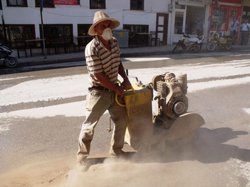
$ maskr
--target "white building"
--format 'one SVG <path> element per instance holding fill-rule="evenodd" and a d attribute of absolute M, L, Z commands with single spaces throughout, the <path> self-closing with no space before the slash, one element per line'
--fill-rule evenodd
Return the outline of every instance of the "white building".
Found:
<path fill-rule="evenodd" d="M 183 32 L 196 36 L 196 25 L 197 17 L 200 17 L 204 23 L 204 31 L 207 31 L 210 4 L 210 0 L 128 0 L 130 1 L 115 0 L 43 0 L 44 4 L 41 17 L 40 4 L 41 0 L 4 0 L 2 3 L 2 10 L 0 11 L 4 18 L 6 35 L 8 42 L 13 50 L 15 47 L 15 40 L 24 40 L 42 38 L 41 18 L 43 18 L 44 37 L 46 40 L 46 46 L 48 47 L 57 40 L 64 40 L 71 44 L 75 43 L 85 45 L 90 38 L 86 37 L 89 26 L 92 25 L 94 13 L 99 10 L 102 10 L 110 16 L 119 20 L 121 24 L 117 29 L 121 38 L 127 36 L 123 34 L 124 29 L 129 30 L 128 46 L 130 47 L 147 45 L 152 44 L 159 44 L 164 45 L 171 44 L 178 41 Z M 159 38 L 160 42 L 148 39 L 150 33 L 156 34 L 156 38 Z M 33 48 L 40 45 L 31 42 Z M 204 32 L 205 38 L 208 32 Z M 4 40 L 4 31 L 2 38 Z"/>

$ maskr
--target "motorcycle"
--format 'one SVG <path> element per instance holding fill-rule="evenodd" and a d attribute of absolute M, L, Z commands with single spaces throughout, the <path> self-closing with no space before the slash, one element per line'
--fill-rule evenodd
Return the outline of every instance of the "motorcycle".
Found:
<path fill-rule="evenodd" d="M 0 64 L 2 64 L 9 68 L 13 68 L 17 67 L 18 63 L 18 60 L 14 57 L 11 56 L 12 50 L 8 47 L 1 41 L 0 42 Z"/>
<path fill-rule="evenodd" d="M 192 51 L 196 53 L 200 51 L 201 50 L 204 38 L 204 36 L 200 37 L 191 37 L 187 34 L 184 33 L 182 37 L 180 37 L 180 38 L 176 45 L 172 51 L 173 55 L 178 49 L 182 48 L 183 50 L 187 50 L 191 49 Z"/>
<path fill-rule="evenodd" d="M 230 50 L 232 47 L 232 37 L 230 36 L 219 36 L 222 34 L 218 32 L 213 32 L 211 38 L 211 40 L 207 43 L 206 48 L 209 52 L 215 51 L 216 47 L 220 47 L 226 49 L 226 50 Z"/>

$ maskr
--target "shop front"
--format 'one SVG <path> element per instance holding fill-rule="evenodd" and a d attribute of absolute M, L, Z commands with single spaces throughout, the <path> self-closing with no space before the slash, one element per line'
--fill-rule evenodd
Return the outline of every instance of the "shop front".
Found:
<path fill-rule="evenodd" d="M 241 0 L 212 0 L 212 4 L 210 10 L 210 14 L 208 19 L 209 23 L 208 34 L 208 41 L 212 35 L 212 33 L 216 32 L 218 33 L 220 37 L 227 35 L 230 35 L 230 21 L 231 23 L 233 17 L 237 19 L 241 25 L 242 9 Z M 239 36 L 240 26 L 238 26 L 237 38 L 239 38 Z"/>
<path fill-rule="evenodd" d="M 173 32 L 172 43 L 176 43 L 182 35 L 184 33 L 188 34 L 192 37 L 193 35 L 193 37 L 197 36 L 197 29 L 198 23 L 200 20 L 202 24 L 200 24 L 201 28 L 201 33 L 199 34 L 204 35 L 205 39 L 206 38 L 208 25 L 207 24 L 207 19 L 209 15 L 209 1 L 207 0 L 178 0 L 178 2 L 176 2 L 174 6 L 173 17 L 173 26 L 172 24 Z"/>
<path fill-rule="evenodd" d="M 242 14 L 242 16 L 241 20 L 243 21 L 247 19 L 249 24 L 250 22 L 250 1 L 248 0 L 242 0 L 243 9 Z M 248 45 L 250 45 L 250 38 L 249 40 L 250 36 L 250 32 L 249 31 L 248 41 Z"/>

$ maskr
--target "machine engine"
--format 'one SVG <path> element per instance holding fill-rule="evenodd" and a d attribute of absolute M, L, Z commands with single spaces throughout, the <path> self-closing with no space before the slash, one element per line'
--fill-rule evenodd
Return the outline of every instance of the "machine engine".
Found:
<path fill-rule="evenodd" d="M 155 76 L 152 81 L 153 89 L 157 92 L 157 96 L 153 99 L 157 100 L 158 108 L 157 114 L 154 117 L 154 123 L 161 124 L 162 124 L 166 127 L 164 128 L 169 128 L 174 120 L 181 115 L 187 112 L 188 106 L 188 98 L 186 97 L 187 91 L 187 75 L 185 74 L 178 74 L 177 77 L 174 73 L 166 72 L 166 73 L 162 75 Z"/>

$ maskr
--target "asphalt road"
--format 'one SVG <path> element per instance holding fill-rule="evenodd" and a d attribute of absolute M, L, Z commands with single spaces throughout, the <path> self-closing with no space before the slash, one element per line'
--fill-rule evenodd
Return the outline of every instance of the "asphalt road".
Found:
<path fill-rule="evenodd" d="M 86 172 L 80 173 L 74 169 L 78 135 L 85 115 L 84 106 L 87 89 L 87 72 L 85 66 L 48 68 L 25 71 L 19 73 L 0 75 L 0 95 L 1 99 L 0 106 L 0 153 L 0 178 L 3 186 L 63 186 L 72 187 L 84 185 L 89 186 L 128 186 L 149 187 L 154 186 L 211 187 L 224 186 L 235 187 L 250 186 L 250 148 L 249 144 L 250 120 L 250 101 L 249 97 L 250 87 L 250 67 L 249 54 L 243 53 L 224 55 L 215 53 L 211 56 L 187 54 L 179 55 L 177 59 L 166 55 L 143 58 L 130 58 L 124 59 L 124 65 L 131 77 L 136 76 L 144 83 L 150 82 L 153 76 L 168 72 L 176 73 L 183 72 L 188 74 L 188 87 L 189 111 L 200 114 L 205 120 L 205 124 L 200 128 L 192 149 L 168 150 L 163 154 L 154 153 L 147 157 L 138 159 L 117 159 L 107 158 L 111 134 L 106 131 L 108 127 L 108 113 L 103 116 L 97 126 L 92 146 L 90 158 L 94 164 Z M 132 150 L 129 146 L 125 145 L 126 152 Z"/>

